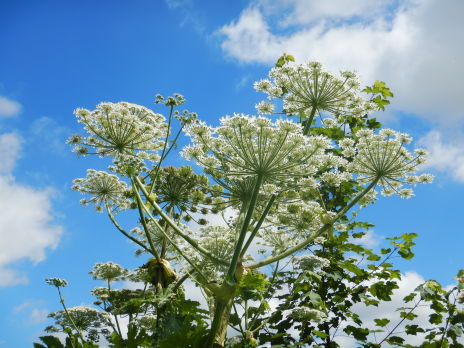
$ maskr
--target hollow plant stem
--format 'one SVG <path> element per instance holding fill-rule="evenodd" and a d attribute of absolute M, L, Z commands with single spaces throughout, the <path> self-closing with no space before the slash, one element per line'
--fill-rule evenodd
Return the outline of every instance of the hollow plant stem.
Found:
<path fill-rule="evenodd" d="M 211 260 L 227 266 L 228 264 L 227 262 L 214 256 L 208 251 L 199 245 L 195 240 L 191 238 L 179 228 L 179 226 L 173 221 L 169 217 L 155 201 L 150 196 L 138 177 L 134 177 L 133 179 L 148 201 L 152 206 L 156 212 L 160 215 L 173 230 L 177 234 L 181 237 L 186 241 L 195 249 Z"/>
<path fill-rule="evenodd" d="M 263 175 L 258 175 L 255 183 L 251 198 L 249 202 L 247 212 L 244 220 L 242 224 L 240 232 L 235 248 L 234 253 L 231 260 L 227 274 L 226 279 L 229 283 L 234 284 L 235 282 L 234 276 L 241 252 L 242 246 L 246 236 L 247 230 L 249 226 L 256 204 L 260 188 L 263 181 Z"/>

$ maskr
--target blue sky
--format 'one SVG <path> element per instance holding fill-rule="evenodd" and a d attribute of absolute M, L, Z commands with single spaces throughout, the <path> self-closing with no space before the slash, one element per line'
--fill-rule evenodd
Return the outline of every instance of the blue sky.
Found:
<path fill-rule="evenodd" d="M 76 107 L 92 108 L 101 101 L 130 101 L 164 113 L 162 108 L 153 104 L 155 94 L 182 93 L 187 99 L 186 108 L 199 113 L 201 119 L 216 125 L 218 117 L 235 112 L 254 113 L 254 105 L 264 97 L 252 89 L 253 81 L 263 78 L 274 61 L 284 52 L 294 54 L 298 60 L 317 59 L 333 70 L 348 68 L 359 71 L 367 85 L 377 79 L 386 81 L 396 95 L 391 109 L 379 116 L 386 126 L 412 134 L 419 143 L 431 151 L 429 170 L 437 176 L 434 184 L 417 188 L 414 199 L 382 198 L 379 203 L 363 211 L 362 216 L 377 225 L 367 243 L 384 246 L 384 238 L 407 232 L 418 232 L 416 256 L 412 261 L 396 263 L 403 272 L 414 271 L 417 276 L 450 284 L 457 270 L 463 267 L 462 247 L 464 239 L 460 220 L 464 178 L 463 126 L 464 114 L 462 84 L 464 51 L 460 34 L 464 28 L 456 13 L 464 13 L 463 2 L 452 0 L 440 5 L 438 0 L 381 1 L 374 7 L 371 1 L 357 0 L 349 4 L 335 0 L 324 2 L 295 0 L 289 1 L 187 1 L 138 0 L 134 1 L 4 1 L 0 3 L 0 309 L 0 347 L 28 347 L 47 324 L 46 313 L 59 309 L 56 294 L 43 280 L 54 275 L 70 281 L 65 297 L 69 305 L 92 303 L 87 291 L 96 285 L 87 273 L 94 263 L 112 260 L 130 268 L 145 262 L 134 257 L 132 246 L 112 228 L 104 216 L 78 204 L 79 195 L 69 189 L 73 178 L 84 176 L 87 168 L 103 169 L 105 164 L 96 158 L 77 158 L 64 143 L 69 134 L 81 131 L 72 113 Z"/>

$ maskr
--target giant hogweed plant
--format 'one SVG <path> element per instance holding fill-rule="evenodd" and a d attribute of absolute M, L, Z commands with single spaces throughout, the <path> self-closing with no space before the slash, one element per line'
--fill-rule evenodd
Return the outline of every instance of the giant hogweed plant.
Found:
<path fill-rule="evenodd" d="M 426 151 L 420 149 L 410 150 L 410 136 L 388 129 L 377 129 L 380 125 L 368 115 L 385 107 L 392 93 L 379 81 L 362 92 L 355 73 L 343 72 L 338 76 L 325 71 L 319 63 L 287 64 L 291 57 L 285 55 L 270 73 L 270 79 L 255 82 L 255 88 L 268 94 L 268 100 L 257 104 L 258 116 L 237 114 L 220 118 L 220 126 L 212 127 L 197 119 L 196 114 L 176 109 L 186 101 L 179 95 L 167 98 L 157 96 L 156 102 L 166 105 L 170 111 L 167 118 L 144 107 L 124 102 L 99 104 L 95 110 L 77 109 L 75 115 L 86 131 L 86 136 L 74 135 L 69 140 L 77 154 L 109 157 L 113 162 L 107 171 L 88 170 L 87 177 L 74 180 L 73 188 L 87 196 L 80 203 L 94 206 L 97 211 L 105 212 L 117 230 L 137 245 L 137 253 L 149 256 L 146 264 L 135 272 L 134 279 L 144 283 L 146 287 L 137 294 L 127 293 L 125 297 L 108 285 L 105 290 L 94 291 L 105 312 L 114 316 L 105 320 L 114 331 L 110 338 L 114 342 L 124 342 L 118 322 L 118 316 L 129 315 L 129 331 L 134 336 L 139 334 L 161 345 L 170 332 L 160 335 L 161 330 L 168 328 L 172 308 L 160 299 L 171 296 L 185 302 L 182 293 L 182 282 L 189 278 L 202 288 L 210 303 L 210 324 L 207 329 L 204 319 L 200 314 L 190 321 L 197 324 L 179 330 L 200 332 L 191 342 L 198 340 L 200 347 L 224 347 L 228 326 L 235 317 L 230 314 L 246 292 L 262 286 L 265 276 L 258 269 L 292 260 L 310 247 L 318 248 L 333 240 L 337 226 L 355 217 L 355 209 L 373 204 L 379 192 L 386 196 L 396 194 L 407 199 L 413 195 L 412 186 L 432 181 L 430 174 L 416 175 L 417 167 L 425 161 Z M 204 174 L 197 174 L 189 167 L 176 168 L 165 165 L 168 154 L 172 153 L 182 132 L 191 138 L 191 143 L 180 153 L 203 169 Z M 129 213 L 132 208 L 137 215 L 136 226 L 126 230 L 118 221 L 120 215 Z M 72 315 L 66 310 L 60 313 L 71 325 L 66 327 L 82 337 L 82 331 L 72 324 Z M 226 215 L 225 224 L 217 226 L 208 221 L 209 214 Z M 153 317 L 152 323 L 138 332 L 137 321 L 149 315 Z M 315 319 L 326 316 L 324 306 L 311 310 Z M 243 330 L 242 335 L 253 343 L 253 331 Z M 176 117 L 180 122 L 180 127 L 174 136 L 173 121 Z M 258 243 L 263 250 L 258 254 L 250 252 Z M 348 186 L 349 190 L 340 198 L 340 188 Z M 200 228 L 193 229 L 190 221 L 196 221 Z"/>

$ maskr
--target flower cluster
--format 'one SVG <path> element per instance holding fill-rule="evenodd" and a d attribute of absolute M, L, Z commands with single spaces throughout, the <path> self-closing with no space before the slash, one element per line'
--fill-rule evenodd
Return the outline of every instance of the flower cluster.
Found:
<path fill-rule="evenodd" d="M 347 115 L 360 116 L 378 109 L 375 104 L 358 96 L 360 85 L 356 73 L 348 71 L 341 72 L 339 77 L 325 70 L 319 62 L 310 62 L 302 65 L 289 65 L 273 68 L 269 74 L 270 79 L 263 79 L 254 84 L 255 90 L 267 93 L 269 99 L 278 98 L 283 98 L 284 112 L 288 114 L 299 114 L 308 117 L 312 117 L 317 113 L 324 111 L 337 117 L 341 115 Z M 256 105 L 259 112 L 263 114 L 273 113 L 274 107 L 272 103 L 264 101 Z"/>
<path fill-rule="evenodd" d="M 128 274 L 128 271 L 118 264 L 117 264 L 110 261 L 105 263 L 97 263 L 93 266 L 93 270 L 90 271 L 89 274 L 92 274 L 93 279 L 98 280 L 104 280 L 109 282 L 112 281 L 124 280 Z"/>
<path fill-rule="evenodd" d="M 47 278 L 49 279 L 45 279 L 45 282 L 50 285 L 57 287 L 64 287 L 68 285 L 67 281 L 63 279 L 59 278 Z"/>
<path fill-rule="evenodd" d="M 358 174 L 358 181 L 362 183 L 372 182 L 377 180 L 378 184 L 383 187 L 382 195 L 390 195 L 397 193 L 400 197 L 407 198 L 412 197 L 413 193 L 412 188 L 402 188 L 404 184 L 414 185 L 420 183 L 429 183 L 433 181 L 433 176 L 429 174 L 414 175 L 420 165 L 426 161 L 427 152 L 422 149 L 415 149 L 413 154 L 404 146 L 410 143 L 412 139 L 406 134 L 400 133 L 390 129 L 382 129 L 378 134 L 374 134 L 372 130 L 364 129 L 359 131 L 355 134 L 358 139 L 357 145 L 353 141 L 345 140 L 340 143 L 344 154 L 349 155 L 353 155 L 353 161 L 347 166 L 347 170 L 352 172 Z"/>
<path fill-rule="evenodd" d="M 227 116 L 221 119 L 221 127 L 211 128 L 200 122 L 195 123 L 188 128 L 187 133 L 192 139 L 194 144 L 185 148 L 182 155 L 189 159 L 193 158 L 210 174 L 216 179 L 242 179 L 248 177 L 261 177 L 264 183 L 280 186 L 301 177 L 312 176 L 319 170 L 327 156 L 324 152 L 332 146 L 330 140 L 323 136 L 304 136 L 300 124 L 287 120 L 278 119 L 274 122 L 264 117 L 253 117 L 235 114 L 231 117 Z"/>
<path fill-rule="evenodd" d="M 287 202 L 280 204 L 274 215 L 276 218 L 275 225 L 285 227 L 287 232 L 295 233 L 298 235 L 307 235 L 319 229 L 323 224 L 321 217 L 327 212 L 315 201 L 305 201 L 301 199 L 297 199 L 292 202 Z"/>
<path fill-rule="evenodd" d="M 80 192 L 83 194 L 87 194 L 91 195 L 91 199 L 82 199 L 81 204 L 85 205 L 92 203 L 96 205 L 96 211 L 102 211 L 102 205 L 114 205 L 121 209 L 125 209 L 130 205 L 130 201 L 127 197 L 128 189 L 127 184 L 119 179 L 116 175 L 110 174 L 104 171 L 98 171 L 91 169 L 87 169 L 87 178 L 78 178 L 73 181 L 72 189 Z"/>
<path fill-rule="evenodd" d="M 110 321 L 108 313 L 101 312 L 94 308 L 85 306 L 77 306 L 68 308 L 66 313 L 64 310 L 50 313 L 49 317 L 54 319 L 56 325 L 47 327 L 46 331 L 51 332 L 55 332 L 59 331 L 58 327 L 65 328 L 76 328 L 87 333 L 88 338 L 94 340 L 98 340 L 100 334 L 109 334 L 109 330 L 105 327 L 109 326 Z"/>
<path fill-rule="evenodd" d="M 84 124 L 84 128 L 89 134 L 89 136 L 73 135 L 67 142 L 75 146 L 74 152 L 83 155 L 94 153 L 116 157 L 123 154 L 130 155 L 137 155 L 146 160 L 159 161 L 159 155 L 155 152 L 163 146 L 164 142 L 159 140 L 159 138 L 166 135 L 167 125 L 163 116 L 152 111 L 142 106 L 125 102 L 113 103 L 105 102 L 97 105 L 96 109 L 91 111 L 83 108 L 76 109 L 74 113 L 80 123 Z"/>
<path fill-rule="evenodd" d="M 292 309 L 290 316 L 295 319 L 300 320 L 309 321 L 320 322 L 326 319 L 327 318 L 326 314 L 318 310 L 300 306 Z"/>
<path fill-rule="evenodd" d="M 300 268 L 304 270 L 314 271 L 319 270 L 330 265 L 330 261 L 327 259 L 319 257 L 313 254 L 307 254 L 296 258 Z"/>
<path fill-rule="evenodd" d="M 201 227 L 198 232 L 190 231 L 190 235 L 206 250 L 212 255 L 218 259 L 226 261 L 230 260 L 234 251 L 235 231 L 230 228 L 218 225 L 208 225 L 210 226 Z M 204 274 L 208 275 L 209 279 L 216 279 L 219 277 L 219 273 L 226 271 L 225 266 L 207 257 L 205 257 L 189 244 L 181 242 L 182 252 L 187 255 L 190 259 L 195 261 L 195 263 L 201 270 Z M 191 266 L 180 257 L 179 262 L 184 265 L 185 269 L 189 269 Z"/>
<path fill-rule="evenodd" d="M 257 242 L 258 245 L 261 245 L 267 248 L 262 250 L 262 253 L 266 253 L 268 247 L 272 255 L 276 255 L 283 252 L 292 247 L 296 245 L 300 241 L 297 235 L 293 233 L 289 233 L 288 229 L 278 228 L 272 226 L 263 228 L 259 235 L 260 238 Z"/>
<path fill-rule="evenodd" d="M 91 289 L 91 294 L 97 298 L 103 300 L 107 300 L 109 297 L 110 291 L 108 288 L 104 287 L 97 287 L 92 290 Z"/>
<path fill-rule="evenodd" d="M 177 168 L 172 166 L 168 166 L 152 173 L 151 177 L 153 184 L 153 192 L 156 196 L 156 203 L 169 208 L 175 220 L 181 217 L 188 222 L 194 218 L 192 214 L 199 214 L 218 213 L 217 204 L 213 204 L 222 192 L 222 188 L 219 185 L 209 186 L 208 178 L 204 175 L 199 175 L 193 172 L 191 167 L 184 166 Z M 212 204 L 212 208 L 208 209 Z"/>
<path fill-rule="evenodd" d="M 155 98 L 155 103 L 158 104 L 163 104 L 167 106 L 172 106 L 172 107 L 181 105 L 185 103 L 185 99 L 184 96 L 178 93 L 176 93 L 172 95 L 174 96 L 170 96 L 166 98 L 164 97 L 160 94 L 156 94 Z"/>

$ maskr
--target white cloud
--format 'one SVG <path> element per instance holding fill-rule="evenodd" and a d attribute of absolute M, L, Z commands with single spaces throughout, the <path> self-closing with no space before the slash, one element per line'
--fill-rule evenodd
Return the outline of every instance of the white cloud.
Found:
<path fill-rule="evenodd" d="M 7 175 L 12 172 L 16 161 L 19 155 L 20 145 L 21 147 L 21 141 L 19 137 L 14 133 L 6 133 L 0 135 L 0 147 L 2 154 L 2 158 L 0 162 L 0 175 Z"/>
<path fill-rule="evenodd" d="M 200 303 L 200 308 L 208 310 L 208 305 L 204 293 L 203 295 L 203 290 L 190 279 L 187 279 L 183 284 L 184 289 L 186 298 Z"/>
<path fill-rule="evenodd" d="M 464 138 L 455 135 L 450 137 L 453 139 L 453 143 L 444 140 L 445 137 L 439 131 L 431 131 L 421 138 L 419 139 L 418 143 L 429 151 L 429 157 L 428 161 L 424 167 L 424 169 L 431 168 L 448 174 L 457 181 L 464 182 L 464 140 L 457 141 L 459 140 Z"/>
<path fill-rule="evenodd" d="M 180 16 L 180 20 L 179 25 L 182 27 L 187 26 L 195 31 L 201 35 L 205 32 L 205 26 L 204 21 L 203 14 L 198 11 L 194 6 L 194 2 L 191 0 L 164 0 L 169 9 L 174 10 L 178 12 Z"/>
<path fill-rule="evenodd" d="M 19 153 L 20 141 L 18 136 L 13 133 L 0 135 L 0 150 L 5 160 L 0 166 L 0 287 L 13 285 L 27 282 L 26 276 L 9 267 L 16 262 L 27 259 L 35 263 L 42 261 L 45 257 L 46 248 L 56 248 L 63 228 L 53 224 L 53 210 L 51 204 L 53 191 L 49 189 L 36 189 L 17 183 L 11 173 Z"/>
<path fill-rule="evenodd" d="M 66 154 L 70 152 L 70 147 L 66 145 L 66 140 L 72 132 L 68 127 L 58 125 L 54 119 L 44 116 L 36 119 L 32 122 L 28 133 L 29 137 L 28 139 L 33 143 L 39 144 L 42 149 L 48 150 L 60 155 Z"/>
<path fill-rule="evenodd" d="M 369 18 L 377 17 L 386 10 L 386 7 L 393 2 L 390 0 L 382 0 L 374 2 L 369 0 L 354 0 L 348 1 L 342 0 L 320 1 L 294 0 L 282 0 L 278 1 L 272 0 L 261 0 L 257 2 L 267 15 L 280 14 L 280 19 L 278 23 L 279 27 L 286 27 L 298 25 L 304 25 L 319 20 L 324 19 L 334 21 L 339 21 L 358 17 Z"/>
<path fill-rule="evenodd" d="M 13 116 L 19 113 L 20 112 L 22 107 L 20 103 L 9 99 L 5 97 L 0 96 L 0 117 L 4 117 Z"/>
<path fill-rule="evenodd" d="M 362 238 L 356 240 L 360 243 L 364 245 L 369 248 L 373 248 L 377 247 L 380 243 L 382 239 L 381 240 L 381 236 L 376 235 L 374 231 L 372 230 L 368 230 Z"/>
<path fill-rule="evenodd" d="M 31 312 L 28 320 L 29 324 L 34 325 L 42 323 L 46 321 L 47 321 L 49 312 L 47 309 L 39 308 L 33 308 Z"/>
<path fill-rule="evenodd" d="M 372 8 L 377 2 L 359 0 L 351 2 L 338 0 L 327 1 L 279 0 L 275 1 L 255 1 L 243 11 L 238 19 L 219 29 L 218 33 L 223 35 L 222 48 L 228 55 L 245 63 L 260 63 L 272 65 L 283 52 L 294 54 L 298 61 L 313 59 L 320 60 L 331 70 L 352 69 L 359 71 L 365 82 L 370 83 L 377 79 L 386 81 L 395 93 L 394 108 L 418 114 L 428 119 L 448 124 L 463 121 L 464 100 L 461 95 L 461 78 L 464 74 L 464 46 L 459 44 L 464 25 L 459 15 L 464 12 L 464 2 L 457 0 L 443 2 L 436 0 L 401 0 L 393 12 L 386 7 L 394 7 L 395 1 L 382 1 L 373 13 Z"/>

